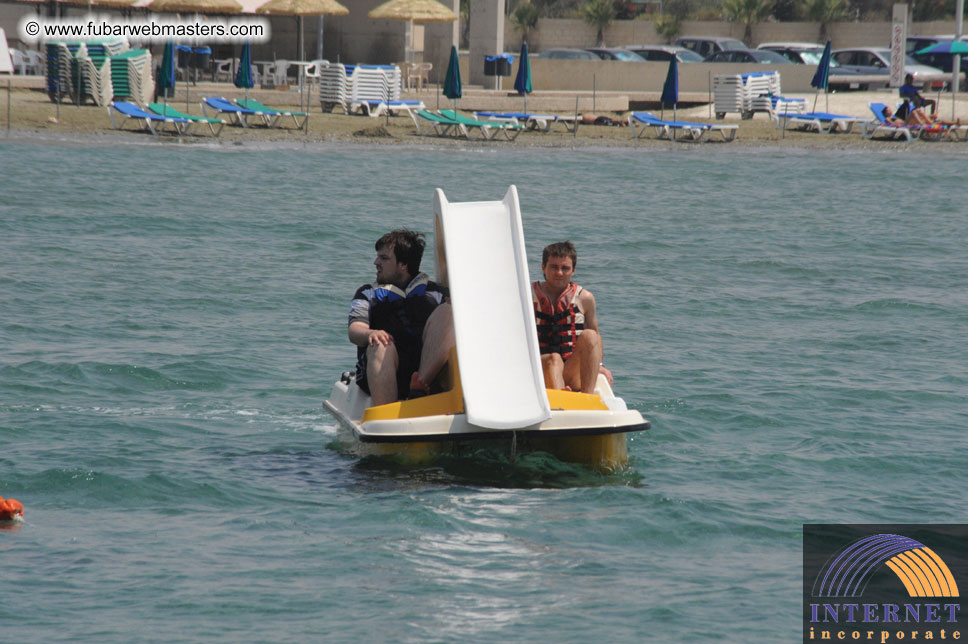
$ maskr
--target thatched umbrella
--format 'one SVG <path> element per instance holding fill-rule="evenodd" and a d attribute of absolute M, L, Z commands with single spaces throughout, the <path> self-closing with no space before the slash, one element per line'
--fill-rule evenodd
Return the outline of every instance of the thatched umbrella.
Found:
<path fill-rule="evenodd" d="M 153 0 L 146 8 L 154 12 L 187 13 L 210 14 L 240 14 L 244 8 L 235 0 Z"/>
<path fill-rule="evenodd" d="M 272 15 L 288 15 L 297 17 L 298 29 L 297 39 L 298 43 L 297 50 L 301 61 L 305 60 L 303 37 L 303 16 L 313 16 L 334 15 L 341 16 L 350 13 L 347 8 L 335 0 L 271 0 L 265 4 L 259 6 L 256 12 Z"/>
<path fill-rule="evenodd" d="M 412 63 L 413 53 L 413 26 L 415 22 L 452 22 L 458 19 L 457 15 L 450 9 L 436 0 L 390 0 L 369 11 L 368 16 L 374 19 L 388 19 L 409 21 L 410 37 L 410 57 Z"/>

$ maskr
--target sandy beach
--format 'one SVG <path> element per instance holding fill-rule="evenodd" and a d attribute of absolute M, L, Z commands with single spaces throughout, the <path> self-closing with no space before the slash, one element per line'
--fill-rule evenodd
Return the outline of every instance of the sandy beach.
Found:
<path fill-rule="evenodd" d="M 499 140 L 481 141 L 419 136 L 411 119 L 405 116 L 375 118 L 341 113 L 322 113 L 318 101 L 312 101 L 308 129 L 295 129 L 291 119 L 276 128 L 225 126 L 218 140 L 229 145 L 248 142 L 348 142 L 396 145 L 473 146 L 526 146 L 556 148 L 571 148 L 588 146 L 660 148 L 696 144 L 687 142 L 656 140 L 651 132 L 638 139 L 632 139 L 630 128 L 621 126 L 583 125 L 576 134 L 564 131 L 523 133 L 512 143 Z M 120 136 L 131 141 L 154 140 L 179 144 L 212 142 L 208 128 L 196 125 L 191 136 L 162 135 L 154 137 L 136 129 L 136 124 L 128 122 L 126 131 L 114 130 L 107 108 L 89 104 L 77 106 L 67 101 L 58 106 L 41 90 L 15 86 L 10 93 L 10 124 L 7 128 L 7 90 L 0 86 L 0 137 L 23 139 L 56 137 L 112 140 Z M 727 114 L 723 121 L 715 121 L 710 105 L 704 104 L 676 110 L 677 119 L 740 125 L 736 141 L 726 144 L 711 139 L 708 145 L 784 146 L 805 148 L 896 149 L 927 150 L 968 155 L 968 144 L 964 141 L 913 141 L 864 140 L 857 126 L 849 133 L 822 134 L 777 128 L 766 113 L 756 113 L 751 120 L 741 120 L 738 114 Z M 832 94 L 817 101 L 817 110 L 867 118 L 871 114 L 867 104 L 876 101 L 893 104 L 895 93 L 882 90 L 867 92 L 847 92 Z M 230 85 L 215 85 L 192 89 L 186 110 L 193 115 L 202 114 L 198 100 L 205 95 L 221 95 L 230 98 L 242 97 L 241 91 Z M 273 107 L 295 109 L 299 101 L 298 91 L 262 91 L 254 97 Z M 968 97 L 959 96 L 955 116 L 968 124 Z M 939 112 L 944 119 L 952 116 L 951 94 L 941 94 Z M 421 99 L 431 110 L 438 105 L 437 96 L 431 91 L 404 97 Z M 180 110 L 186 111 L 184 92 L 170 102 Z M 473 98 L 464 98 L 459 105 L 462 111 L 472 111 Z M 615 121 L 623 121 L 628 113 L 602 112 Z M 813 105 L 814 95 L 791 95 L 806 99 L 808 107 Z M 438 103 L 443 107 L 449 106 L 451 101 L 444 99 Z M 666 110 L 665 118 L 671 118 L 671 111 Z"/>

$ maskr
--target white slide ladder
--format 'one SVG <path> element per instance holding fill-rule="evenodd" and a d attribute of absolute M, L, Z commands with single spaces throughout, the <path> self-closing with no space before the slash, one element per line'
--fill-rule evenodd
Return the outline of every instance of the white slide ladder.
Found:
<path fill-rule="evenodd" d="M 448 284 L 453 312 L 457 352 L 467 420 L 470 424 L 489 429 L 521 429 L 537 425 L 550 418 L 551 414 L 542 372 L 517 190 L 512 184 L 502 201 L 450 203 L 439 188 L 435 194 L 438 281 Z"/>

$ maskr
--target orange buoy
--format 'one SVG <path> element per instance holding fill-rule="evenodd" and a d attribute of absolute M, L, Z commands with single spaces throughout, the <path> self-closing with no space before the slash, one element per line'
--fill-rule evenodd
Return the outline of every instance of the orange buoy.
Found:
<path fill-rule="evenodd" d="M 12 499 L 8 499 L 4 500 L 3 497 L 0 497 L 0 521 L 8 521 L 16 519 L 23 516 L 24 511 L 23 506 L 19 501 Z"/>

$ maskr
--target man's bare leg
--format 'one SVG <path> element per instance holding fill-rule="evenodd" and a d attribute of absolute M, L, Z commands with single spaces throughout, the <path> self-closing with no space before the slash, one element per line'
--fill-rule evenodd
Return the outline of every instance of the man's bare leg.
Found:
<path fill-rule="evenodd" d="M 429 393 L 430 385 L 448 360 L 451 350 L 455 345 L 455 339 L 451 306 L 447 303 L 443 303 L 434 310 L 428 318 L 423 334 L 423 342 L 419 370 L 411 377 L 411 388 L 417 388 Z"/>
<path fill-rule="evenodd" d="M 548 389 L 562 390 L 565 386 L 563 375 L 564 362 L 563 362 L 560 354 L 554 353 L 541 355 L 542 368 L 544 377 L 545 387 Z"/>
<path fill-rule="evenodd" d="M 395 345 L 391 344 L 385 345 L 374 344 L 367 347 L 367 362 L 366 373 L 367 381 L 371 394 L 371 405 L 376 406 L 398 401 L 397 377 L 396 377 L 399 359 Z"/>
<path fill-rule="evenodd" d="M 600 335 L 595 330 L 587 329 L 578 336 L 573 353 L 565 363 L 563 371 L 564 381 L 575 391 L 580 391 L 584 393 L 594 393 L 602 357 L 602 347 Z"/>

